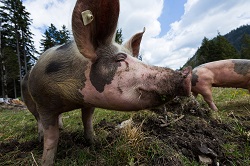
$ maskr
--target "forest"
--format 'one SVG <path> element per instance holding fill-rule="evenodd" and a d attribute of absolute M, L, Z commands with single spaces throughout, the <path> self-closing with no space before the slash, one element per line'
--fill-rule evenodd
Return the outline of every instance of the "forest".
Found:
<path fill-rule="evenodd" d="M 14 98 L 21 97 L 21 92 L 20 85 L 21 81 L 24 76 L 31 68 L 33 66 L 40 55 L 43 52 L 47 49 L 56 45 L 66 43 L 70 38 L 70 34 L 65 25 L 63 25 L 61 30 L 57 30 L 57 29 L 52 23 L 45 31 L 43 37 L 40 42 L 41 46 L 40 45 L 41 50 L 36 50 L 34 44 L 33 35 L 30 29 L 32 22 L 30 18 L 30 14 L 25 8 L 21 0 L 0 0 L 1 5 L 0 8 L 0 64 L 1 71 L 0 74 L 1 78 L 0 87 L 1 93 L 0 97 L 5 98 Z"/>

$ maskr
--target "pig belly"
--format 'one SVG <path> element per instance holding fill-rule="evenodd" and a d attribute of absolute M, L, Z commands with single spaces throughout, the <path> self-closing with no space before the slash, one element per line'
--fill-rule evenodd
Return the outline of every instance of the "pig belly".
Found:
<path fill-rule="evenodd" d="M 249 81 L 250 78 L 247 76 L 242 76 L 235 75 L 231 76 L 218 76 L 218 78 L 214 80 L 214 82 L 212 84 L 213 87 L 221 87 L 234 88 L 238 88 L 249 89 L 250 82 Z"/>

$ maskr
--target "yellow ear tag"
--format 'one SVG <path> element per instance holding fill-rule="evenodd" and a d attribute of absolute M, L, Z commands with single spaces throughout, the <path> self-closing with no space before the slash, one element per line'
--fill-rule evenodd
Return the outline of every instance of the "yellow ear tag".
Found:
<path fill-rule="evenodd" d="M 84 25 L 86 26 L 87 25 L 93 21 L 94 17 L 91 11 L 89 10 L 85 10 L 87 11 L 84 11 L 81 13 Z"/>

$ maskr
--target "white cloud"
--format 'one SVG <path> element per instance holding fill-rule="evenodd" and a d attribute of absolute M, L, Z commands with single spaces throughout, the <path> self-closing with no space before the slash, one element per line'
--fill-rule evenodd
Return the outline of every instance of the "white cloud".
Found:
<path fill-rule="evenodd" d="M 33 26 L 37 28 L 50 25 L 52 23 L 57 27 L 61 27 L 63 24 L 67 26 L 70 25 L 71 19 L 71 15 L 74 5 L 75 1 L 69 0 L 26 0 L 25 2 L 24 0 L 24 4 L 27 9 L 31 14 L 31 18 L 33 19 Z"/>
<path fill-rule="evenodd" d="M 167 66 L 175 69 L 181 67 L 188 59 L 192 57 L 199 46 L 201 42 L 204 37 L 212 38 L 216 36 L 219 31 L 223 35 L 240 26 L 246 24 L 250 24 L 250 10 L 249 12 L 250 1 L 246 1 L 242 0 L 236 1 L 231 0 L 227 1 L 219 0 L 188 0 L 185 6 L 185 11 L 183 15 L 180 20 L 175 22 L 171 24 L 171 29 L 166 35 L 161 38 L 153 38 L 149 39 L 143 43 L 146 61 L 154 64 L 160 66 Z"/>
<path fill-rule="evenodd" d="M 157 20 L 160 16 L 162 11 L 163 5 L 163 0 L 147 0 L 147 2 L 144 0 L 120 0 L 121 11 L 120 12 L 119 23 L 118 28 L 121 27 L 123 31 L 123 35 L 126 39 L 133 35 L 134 34 L 143 30 L 143 27 L 146 27 L 146 32 L 145 36 L 153 37 L 158 36 L 161 30 L 160 27 L 160 22 Z"/>
<path fill-rule="evenodd" d="M 242 0 L 190 0 L 184 5 L 185 11 L 181 18 L 175 22 L 171 24 L 171 28 L 167 34 L 162 37 L 158 37 L 161 31 L 161 24 L 158 20 L 161 14 L 164 5 L 168 5 L 167 1 L 159 0 L 120 0 L 121 9 L 118 28 L 122 28 L 125 41 L 134 34 L 143 30 L 143 27 L 146 27 L 146 32 L 142 41 L 141 51 L 143 54 L 143 60 L 147 63 L 162 66 L 167 66 L 175 69 L 181 67 L 196 51 L 204 37 L 211 38 L 215 37 L 219 31 L 222 35 L 242 25 L 250 23 L 250 1 Z M 71 15 L 75 2 L 71 0 L 25 0 L 24 4 L 30 13 L 33 20 L 33 31 L 36 35 L 34 39 L 39 41 L 35 43 L 38 45 L 40 40 L 39 38 L 43 32 L 40 31 L 41 27 L 48 26 L 51 22 L 59 29 L 63 24 L 70 28 L 71 26 Z"/>
<path fill-rule="evenodd" d="M 67 29 L 71 29 L 71 15 L 74 5 L 75 1 L 69 0 L 24 0 L 24 5 L 29 13 L 31 14 L 30 17 L 31 18 L 33 23 L 31 29 L 34 36 L 35 47 L 39 50 L 40 50 L 40 41 L 42 38 L 42 34 L 44 33 L 44 29 L 48 27 L 52 23 L 59 29 L 61 29 L 62 25 L 66 25 Z"/>

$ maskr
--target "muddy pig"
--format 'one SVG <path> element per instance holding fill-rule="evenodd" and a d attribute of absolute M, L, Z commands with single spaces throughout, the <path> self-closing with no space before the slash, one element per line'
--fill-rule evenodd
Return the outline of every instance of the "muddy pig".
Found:
<path fill-rule="evenodd" d="M 198 93 L 202 95 L 204 99 L 212 110 L 217 111 L 218 109 L 214 103 L 213 101 L 212 92 L 212 87 L 216 87 L 237 88 L 242 88 L 250 90 L 250 60 L 242 59 L 228 59 L 226 60 L 215 61 L 201 65 L 193 69 L 192 78 L 192 91 L 194 96 L 197 97 Z"/>
<path fill-rule="evenodd" d="M 59 137 L 59 114 L 80 108 L 82 111 L 82 119 L 84 127 L 84 136 L 91 144 L 93 141 L 93 132 L 92 117 L 95 107 L 124 111 L 135 111 L 147 108 L 155 107 L 162 104 L 178 95 L 183 96 L 187 96 L 191 94 L 191 68 L 189 67 L 180 72 L 165 68 L 150 66 L 143 63 L 136 58 L 139 53 L 140 44 L 144 31 L 133 36 L 123 45 L 119 45 L 114 42 L 114 38 L 119 14 L 119 0 L 77 0 L 72 16 L 72 27 L 74 40 L 64 45 L 54 47 L 44 52 L 30 72 L 25 78 L 22 84 L 24 100 L 28 108 L 36 118 L 41 129 L 39 131 L 41 137 L 43 134 L 44 146 L 42 160 L 42 165 L 53 165 Z"/>

